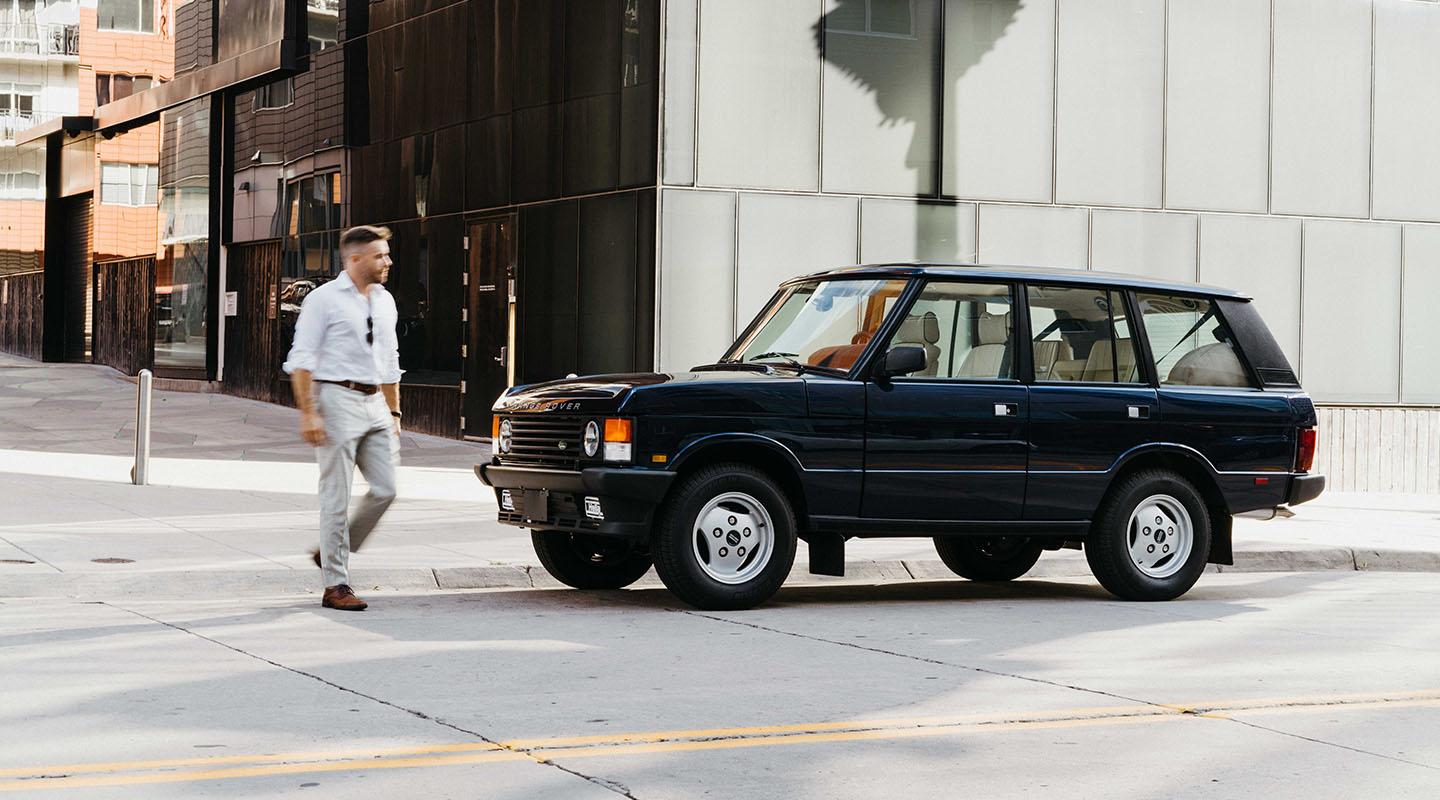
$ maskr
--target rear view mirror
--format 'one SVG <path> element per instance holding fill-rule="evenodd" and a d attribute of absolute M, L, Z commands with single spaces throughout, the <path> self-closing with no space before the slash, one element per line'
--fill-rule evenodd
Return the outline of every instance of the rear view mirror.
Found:
<path fill-rule="evenodd" d="M 879 377 L 890 377 L 906 375 L 924 370 L 927 365 L 927 358 L 924 348 L 918 345 L 898 345 L 887 352 L 883 357 L 879 366 L 878 373 Z"/>

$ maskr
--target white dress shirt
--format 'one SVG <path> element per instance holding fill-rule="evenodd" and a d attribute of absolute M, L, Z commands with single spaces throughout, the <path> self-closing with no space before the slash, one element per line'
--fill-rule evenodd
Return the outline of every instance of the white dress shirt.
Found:
<path fill-rule="evenodd" d="M 288 374 L 300 369 L 308 370 L 316 380 L 349 381 L 377 385 L 399 383 L 403 371 L 399 367 L 397 327 L 398 313 L 393 297 L 380 285 L 371 285 L 368 299 L 361 294 L 348 273 L 342 272 L 337 278 L 311 291 L 304 300 L 297 322 L 292 346 L 283 368 Z M 366 342 L 367 319 L 373 320 L 373 345 Z"/>

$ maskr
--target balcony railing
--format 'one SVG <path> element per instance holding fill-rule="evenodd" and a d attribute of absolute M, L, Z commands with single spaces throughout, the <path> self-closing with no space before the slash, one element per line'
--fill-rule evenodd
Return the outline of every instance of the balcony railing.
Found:
<path fill-rule="evenodd" d="M 13 145 L 17 133 L 44 123 L 61 116 L 60 112 L 44 112 L 0 111 L 0 145 Z"/>
<path fill-rule="evenodd" d="M 0 55 L 23 55 L 69 57 L 79 56 L 79 26 L 72 24 L 52 24 L 18 23 L 0 25 Z"/>

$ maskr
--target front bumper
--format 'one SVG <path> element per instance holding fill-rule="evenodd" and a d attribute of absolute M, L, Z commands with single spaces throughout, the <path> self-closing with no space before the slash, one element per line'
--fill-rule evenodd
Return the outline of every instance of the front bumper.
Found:
<path fill-rule="evenodd" d="M 1318 497 L 1324 491 L 1326 484 L 1325 476 L 1321 475 L 1297 475 L 1292 479 L 1286 502 L 1291 506 L 1310 501 Z"/>
<path fill-rule="evenodd" d="M 655 508 L 664 498 L 675 477 L 674 472 L 625 468 L 588 468 L 578 471 L 567 471 L 483 464 L 474 467 L 478 478 L 495 491 L 498 504 L 502 490 L 510 490 L 514 511 L 508 511 L 501 507 L 498 518 L 502 523 L 539 530 L 559 530 L 583 532 L 648 541 Z M 586 497 L 598 499 L 604 519 L 591 518 L 585 511 Z"/>

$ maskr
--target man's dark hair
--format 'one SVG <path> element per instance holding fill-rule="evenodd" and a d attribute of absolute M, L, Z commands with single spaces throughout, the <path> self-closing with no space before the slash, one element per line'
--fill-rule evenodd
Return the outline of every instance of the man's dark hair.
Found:
<path fill-rule="evenodd" d="M 376 241 L 388 241 L 392 235 L 389 228 L 381 226 L 375 226 L 361 225 L 345 230 L 340 239 L 340 249 L 342 258 L 348 257 L 348 255 L 353 248 L 363 246 Z"/>

